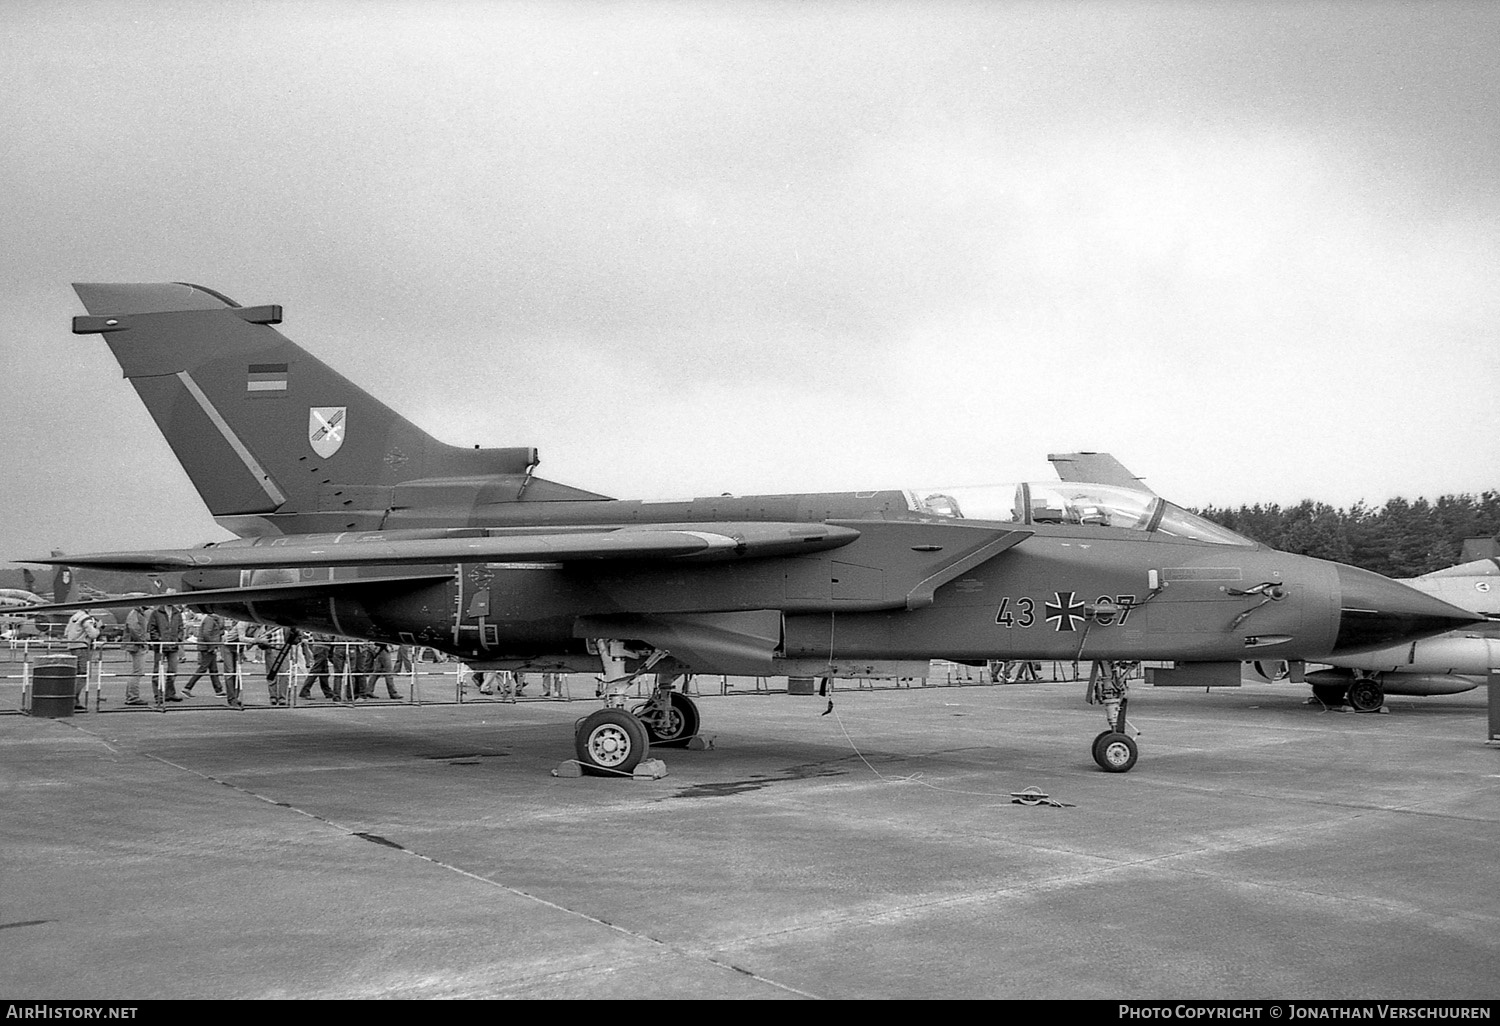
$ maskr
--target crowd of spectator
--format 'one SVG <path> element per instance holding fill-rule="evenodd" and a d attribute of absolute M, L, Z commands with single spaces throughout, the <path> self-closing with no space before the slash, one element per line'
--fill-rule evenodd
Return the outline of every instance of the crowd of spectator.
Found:
<path fill-rule="evenodd" d="M 194 688 L 206 677 L 215 695 L 234 709 L 244 709 L 242 686 L 258 678 L 265 679 L 270 706 L 288 706 L 295 683 L 297 701 L 314 701 L 314 690 L 330 702 L 363 702 L 378 699 L 382 683 L 387 700 L 404 700 L 396 676 L 412 676 L 417 655 L 412 646 L 357 640 L 226 618 L 214 613 L 196 614 L 174 605 L 140 606 L 131 609 L 114 635 L 130 662 L 124 698 L 126 706 L 148 706 L 183 702 L 193 697 Z M 84 696 L 90 659 L 96 659 L 103 634 L 97 616 L 82 609 L 71 617 L 63 632 L 64 643 L 77 663 L 76 710 L 86 711 Z M 505 671 L 461 673 L 461 688 L 467 692 L 469 682 L 482 694 L 513 698 L 523 695 L 528 683 L 522 675 Z M 542 697 L 564 697 L 561 673 L 542 673 Z M 178 690 L 183 655 L 197 657 L 191 673 Z M 432 660 L 445 662 L 447 658 L 428 648 L 422 651 Z"/>

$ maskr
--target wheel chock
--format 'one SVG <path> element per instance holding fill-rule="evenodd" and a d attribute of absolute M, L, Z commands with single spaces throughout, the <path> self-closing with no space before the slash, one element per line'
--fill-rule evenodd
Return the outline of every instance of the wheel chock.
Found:
<path fill-rule="evenodd" d="M 1012 793 L 1012 804 L 1027 806 L 1035 806 L 1044 805 L 1056 808 L 1067 808 L 1076 807 L 1071 803 L 1066 803 L 1053 799 L 1045 792 L 1034 786 L 1030 786 L 1021 791 Z"/>
<path fill-rule="evenodd" d="M 582 776 L 582 766 L 575 760 L 568 760 L 561 763 L 550 772 L 553 777 L 569 777 L 574 778 Z"/>
<path fill-rule="evenodd" d="M 685 749 L 692 751 L 699 751 L 712 750 L 714 746 L 712 737 L 705 738 L 699 734 L 689 739 Z"/>
<path fill-rule="evenodd" d="M 635 780 L 651 780 L 663 778 L 669 774 L 666 765 L 661 759 L 646 759 L 637 765 L 632 775 Z"/>

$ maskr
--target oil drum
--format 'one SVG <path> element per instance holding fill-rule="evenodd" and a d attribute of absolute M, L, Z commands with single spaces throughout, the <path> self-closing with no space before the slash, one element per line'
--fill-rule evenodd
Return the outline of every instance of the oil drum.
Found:
<path fill-rule="evenodd" d="M 76 660 L 71 657 L 56 657 L 48 661 L 36 664 L 31 675 L 31 715 L 46 718 L 58 718 L 71 717 L 74 711 L 77 670 Z"/>

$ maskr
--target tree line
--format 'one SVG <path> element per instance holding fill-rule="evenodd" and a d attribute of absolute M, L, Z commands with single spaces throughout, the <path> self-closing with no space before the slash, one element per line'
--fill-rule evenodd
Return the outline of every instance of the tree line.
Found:
<path fill-rule="evenodd" d="M 1361 500 L 1346 510 L 1308 499 L 1289 507 L 1272 504 L 1194 510 L 1201 516 L 1259 542 L 1282 550 L 1350 564 L 1394 578 L 1413 577 L 1459 563 L 1465 539 L 1500 535 L 1500 492 L 1486 491 L 1479 495 L 1445 495 L 1436 500 L 1393 498 L 1377 510 Z"/>

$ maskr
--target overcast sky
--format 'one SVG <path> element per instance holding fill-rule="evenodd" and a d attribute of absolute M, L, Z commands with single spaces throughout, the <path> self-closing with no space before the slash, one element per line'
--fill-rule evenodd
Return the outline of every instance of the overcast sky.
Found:
<path fill-rule="evenodd" d="M 626 498 L 986 483 L 1051 478 L 1048 451 L 1107 450 L 1181 504 L 1368 500 L 1499 489 L 1500 5 L 1489 3 L 652 3 L 0 2 L 0 409 L 4 428 L 0 556 L 194 543 L 221 536 L 100 338 L 70 335 L 74 281 L 189 281 L 286 312 L 281 331 L 452 444 L 537 445 L 543 477 Z"/>

